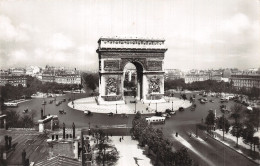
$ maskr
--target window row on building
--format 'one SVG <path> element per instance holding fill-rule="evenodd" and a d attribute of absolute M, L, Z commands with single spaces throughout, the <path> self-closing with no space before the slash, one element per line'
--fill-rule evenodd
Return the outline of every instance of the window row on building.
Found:
<path fill-rule="evenodd" d="M 258 74 L 241 74 L 239 75 L 231 75 L 231 79 L 233 83 L 233 86 L 237 87 L 235 88 L 240 88 L 244 87 L 248 89 L 253 88 L 253 87 L 260 88 L 260 75 Z"/>
<path fill-rule="evenodd" d="M 42 82 L 54 82 L 62 84 L 81 84 L 81 76 L 79 75 L 74 75 L 76 74 L 70 75 L 51 75 L 43 74 L 41 78 L 40 78 Z"/>
<path fill-rule="evenodd" d="M 23 76 L 0 76 L 0 85 L 3 86 L 7 84 L 10 84 L 14 86 L 18 86 L 20 84 L 24 87 L 26 87 L 27 83 L 27 78 Z"/>

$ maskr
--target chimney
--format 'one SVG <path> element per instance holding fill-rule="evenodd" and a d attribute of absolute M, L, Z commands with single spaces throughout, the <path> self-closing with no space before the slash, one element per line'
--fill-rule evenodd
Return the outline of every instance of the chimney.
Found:
<path fill-rule="evenodd" d="M 22 162 L 23 166 L 25 166 L 26 162 L 26 154 L 25 149 L 23 149 L 22 156 Z"/>

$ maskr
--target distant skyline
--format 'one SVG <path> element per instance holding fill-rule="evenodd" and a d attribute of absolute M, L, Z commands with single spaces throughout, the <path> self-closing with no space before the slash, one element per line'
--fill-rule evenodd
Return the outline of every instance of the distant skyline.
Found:
<path fill-rule="evenodd" d="M 168 50 L 165 55 L 164 69 L 179 69 L 183 70 L 194 69 L 202 69 L 235 68 L 243 69 L 260 67 L 260 0 L 254 0 L 169 0 L 77 0 L 73 1 L 69 0 L 0 0 L 0 68 L 19 67 L 32 66 L 30 65 L 43 66 L 47 65 L 57 66 L 61 66 L 83 70 L 98 70 L 98 57 L 96 50 L 98 46 L 97 41 L 102 36 L 150 37 L 159 38 L 164 38 L 166 46 Z"/>

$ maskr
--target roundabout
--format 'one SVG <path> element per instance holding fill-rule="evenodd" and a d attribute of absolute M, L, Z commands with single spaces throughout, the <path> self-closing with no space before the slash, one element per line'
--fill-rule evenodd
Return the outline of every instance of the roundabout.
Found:
<path fill-rule="evenodd" d="M 75 110 L 84 111 L 88 110 L 94 113 L 104 113 L 106 114 L 111 112 L 115 114 L 134 114 L 138 111 L 143 114 L 153 114 L 157 111 L 158 112 L 165 112 L 166 109 L 170 109 L 177 110 L 181 107 L 186 108 L 190 107 L 193 104 L 188 101 L 189 100 L 184 100 L 174 97 L 165 97 L 166 102 L 160 103 L 144 103 L 140 101 L 136 101 L 136 103 L 130 102 L 135 100 L 134 99 L 133 97 L 125 97 L 125 104 L 120 104 L 102 105 L 98 105 L 95 99 L 95 97 L 86 97 L 88 98 L 83 98 L 72 101 L 74 102 L 69 102 L 68 105 L 71 108 Z"/>

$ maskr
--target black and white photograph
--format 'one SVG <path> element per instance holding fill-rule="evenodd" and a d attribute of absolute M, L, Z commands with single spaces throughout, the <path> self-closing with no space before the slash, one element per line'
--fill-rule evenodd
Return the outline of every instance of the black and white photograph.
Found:
<path fill-rule="evenodd" d="M 260 0 L 0 0 L 0 166 L 260 166 Z"/>

